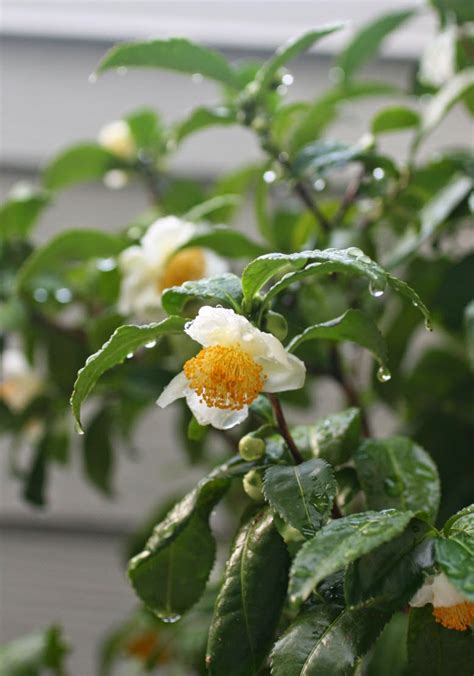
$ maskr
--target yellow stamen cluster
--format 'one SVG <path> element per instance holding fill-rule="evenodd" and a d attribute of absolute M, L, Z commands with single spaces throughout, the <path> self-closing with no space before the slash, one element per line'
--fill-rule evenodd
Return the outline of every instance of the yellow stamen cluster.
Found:
<path fill-rule="evenodd" d="M 463 631 L 469 628 L 474 620 L 474 603 L 468 601 L 449 607 L 433 607 L 433 613 L 436 621 L 446 628 L 459 631 Z"/>
<path fill-rule="evenodd" d="M 156 651 L 158 647 L 158 639 L 156 633 L 152 631 L 147 631 L 136 637 L 129 642 L 126 649 L 128 654 L 134 657 L 140 658 L 144 661 L 152 656 Z"/>
<path fill-rule="evenodd" d="M 203 250 L 197 246 L 180 251 L 170 258 L 166 265 L 165 269 L 158 281 L 158 288 L 160 292 L 172 286 L 179 286 L 187 281 L 200 279 L 204 276 L 206 268 L 205 256 Z"/>
<path fill-rule="evenodd" d="M 262 367 L 256 363 L 250 354 L 238 346 L 223 346 L 217 345 L 202 349 L 197 356 L 187 361 L 183 369 L 191 387 L 205 404 L 210 407 L 229 410 L 240 410 L 246 405 L 250 405 L 262 390 L 265 379 Z"/>

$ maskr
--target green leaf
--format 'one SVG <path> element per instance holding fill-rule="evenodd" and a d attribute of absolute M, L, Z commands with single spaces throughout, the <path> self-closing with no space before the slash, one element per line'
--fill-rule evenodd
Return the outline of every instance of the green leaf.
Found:
<path fill-rule="evenodd" d="M 242 526 L 238 532 L 227 564 L 223 583 L 217 599 L 213 618 L 210 630 L 206 661 L 208 672 L 211 676 L 256 676 L 273 640 L 286 594 L 289 558 L 286 546 L 275 528 L 270 510 L 263 509 Z"/>
<path fill-rule="evenodd" d="M 111 485 L 114 460 L 114 450 L 111 442 L 112 422 L 108 411 L 102 409 L 93 419 L 87 428 L 84 436 L 83 451 L 83 455 L 84 471 L 87 478 L 98 490 L 108 496 L 112 495 L 112 489 Z"/>
<path fill-rule="evenodd" d="M 42 211 L 50 202 L 50 198 L 46 192 L 31 190 L 24 194 L 13 195 L 6 200 L 0 207 L 0 239 L 21 238 L 27 237 Z"/>
<path fill-rule="evenodd" d="M 240 279 L 235 275 L 231 273 L 225 273 L 225 274 L 201 280 L 185 282 L 183 285 L 166 289 L 163 293 L 162 298 L 162 305 L 166 312 L 177 315 L 185 313 L 186 307 L 188 303 L 195 300 L 202 301 L 217 301 L 225 304 L 236 310 L 240 310 L 240 305 L 242 298 L 242 292 Z"/>
<path fill-rule="evenodd" d="M 465 337 L 467 349 L 467 353 L 470 365 L 472 370 L 474 370 L 474 299 L 466 307 L 464 313 L 464 321 Z"/>
<path fill-rule="evenodd" d="M 237 75 L 224 57 L 219 53 L 183 38 L 173 38 L 161 40 L 153 40 L 145 42 L 126 43 L 118 44 L 109 51 L 98 65 L 96 72 L 100 74 L 108 70 L 124 67 L 128 68 L 133 67 L 159 68 L 191 74 L 198 73 L 204 77 L 217 81 L 238 90 L 240 86 Z"/>
<path fill-rule="evenodd" d="M 147 108 L 143 108 L 130 114 L 126 117 L 126 121 L 129 127 L 137 148 L 142 149 L 153 149 L 163 140 L 164 130 L 158 117 L 155 111 Z"/>
<path fill-rule="evenodd" d="M 229 478 L 215 473 L 200 482 L 194 491 L 189 494 L 175 506 L 164 520 L 156 526 L 143 551 L 130 561 L 128 571 L 131 582 L 139 598 L 158 616 L 168 621 L 174 621 L 195 604 L 202 595 L 214 563 L 216 545 L 209 526 L 209 518 L 213 509 L 229 487 Z"/>
<path fill-rule="evenodd" d="M 45 491 L 48 477 L 48 451 L 47 444 L 48 436 L 46 433 L 38 444 L 33 455 L 31 465 L 25 476 L 25 483 L 23 489 L 23 496 L 24 500 L 38 507 L 43 507 L 46 503 Z"/>
<path fill-rule="evenodd" d="M 456 531 L 447 538 L 439 538 L 435 540 L 435 545 L 436 559 L 442 570 L 459 591 L 472 602 L 474 602 L 474 536 L 466 532 L 460 532 Z"/>
<path fill-rule="evenodd" d="M 407 10 L 384 15 L 361 29 L 339 55 L 336 61 L 336 65 L 341 68 L 344 79 L 348 80 L 353 77 L 356 71 L 376 54 L 385 38 L 415 14 L 414 10 Z"/>
<path fill-rule="evenodd" d="M 345 597 L 348 605 L 359 607 L 367 605 L 375 605 L 392 612 L 398 609 L 402 610 L 425 580 L 425 571 L 431 568 L 433 564 L 432 542 L 424 539 L 428 528 L 427 524 L 417 519 L 412 519 L 402 534 L 349 565 L 345 577 Z"/>
<path fill-rule="evenodd" d="M 312 459 L 295 466 L 272 466 L 265 472 L 264 487 L 264 493 L 267 500 L 270 504 L 288 524 L 299 530 L 307 537 L 311 537 L 327 520 L 330 516 L 336 492 L 336 484 L 332 468 L 325 461 L 318 459 Z"/>
<path fill-rule="evenodd" d="M 323 173 L 328 170 L 333 168 L 342 167 L 349 163 L 361 159 L 363 155 L 367 152 L 367 148 L 358 144 L 350 145 L 337 141 L 324 139 L 311 143 L 303 148 L 295 157 L 293 165 L 294 170 L 297 175 L 302 175 L 310 173 Z"/>
<path fill-rule="evenodd" d="M 416 111 L 404 106 L 392 106 L 379 111 L 372 120 L 372 133 L 377 134 L 393 132 L 410 128 L 417 127 L 420 121 L 420 116 Z"/>
<path fill-rule="evenodd" d="M 408 663 L 407 676 L 419 676 L 424 673 L 430 676 L 445 676 L 452 674 L 458 676 L 472 676 L 472 666 L 474 662 L 474 642 L 471 631 L 460 632 L 447 629 L 436 623 L 430 604 L 420 608 L 411 608 L 409 618 L 408 641 Z"/>
<path fill-rule="evenodd" d="M 185 323 L 184 319 L 177 317 L 167 317 L 163 322 L 141 326 L 127 325 L 119 327 L 105 344 L 95 353 L 88 358 L 85 365 L 78 373 L 71 399 L 71 406 L 78 430 L 82 430 L 80 419 L 81 406 L 103 373 L 125 360 L 129 354 L 133 354 L 138 349 L 151 341 L 156 341 L 165 335 L 178 334 L 182 333 Z"/>
<path fill-rule="evenodd" d="M 326 322 L 309 327 L 293 338 L 287 347 L 288 352 L 295 352 L 301 344 L 308 341 L 315 340 L 350 341 L 362 346 L 369 350 L 379 362 L 382 369 L 387 372 L 388 355 L 384 339 L 377 326 L 370 316 L 359 310 L 349 309 L 341 316 Z"/>
<path fill-rule="evenodd" d="M 124 161 L 95 143 L 85 143 L 69 148 L 55 157 L 46 167 L 43 174 L 43 182 L 48 189 L 57 190 L 82 182 L 94 181 L 100 179 L 110 170 L 129 167 Z"/>
<path fill-rule="evenodd" d="M 474 536 L 474 504 L 471 504 L 455 514 L 449 519 L 446 522 L 444 526 L 443 531 L 446 536 L 450 536 L 452 533 L 457 534 L 458 532 L 465 533 L 471 536 Z"/>
<path fill-rule="evenodd" d="M 21 291 L 29 291 L 34 287 L 36 279 L 42 275 L 49 276 L 53 273 L 58 273 L 69 264 L 95 258 L 106 258 L 116 256 L 124 247 L 125 243 L 120 237 L 98 230 L 84 229 L 80 230 L 69 230 L 54 237 L 43 246 L 36 249 L 19 270 L 17 277 L 17 288 Z"/>
<path fill-rule="evenodd" d="M 316 423 L 311 434 L 311 443 L 314 454 L 328 461 L 333 465 L 339 465 L 348 461 L 359 445 L 361 429 L 361 417 L 359 409 L 351 407 L 339 413 L 331 415 Z"/>
<path fill-rule="evenodd" d="M 188 117 L 176 125 L 174 132 L 174 138 L 178 144 L 190 135 L 198 131 L 214 126 L 228 126 L 236 123 L 236 119 L 235 112 L 229 108 L 222 106 L 217 106 L 213 108 L 203 107 L 199 107 L 193 110 Z"/>
<path fill-rule="evenodd" d="M 388 257 L 383 264 L 387 269 L 392 269 L 405 262 L 416 254 L 422 244 L 439 232 L 452 212 L 469 193 L 472 188 L 472 180 L 466 176 L 455 175 L 443 188 L 432 197 L 421 210 L 418 217 L 420 223 L 419 228 L 408 230 Z"/>
<path fill-rule="evenodd" d="M 402 512 L 395 510 L 386 510 L 381 512 L 365 512 L 340 518 L 323 527 L 313 538 L 305 543 L 294 559 L 291 572 L 289 589 L 291 602 L 296 605 L 307 599 L 321 581 L 330 575 L 345 568 L 349 563 L 364 555 L 400 534 L 405 528 L 413 515 L 411 512 Z"/>
<path fill-rule="evenodd" d="M 367 506 L 371 509 L 395 508 L 417 512 L 432 522 L 436 516 L 440 498 L 440 484 L 436 466 L 426 451 L 406 437 L 392 437 L 384 439 L 369 439 L 363 442 L 354 457 L 357 473 L 366 497 Z"/>
<path fill-rule="evenodd" d="M 285 286 L 306 276 L 310 276 L 309 270 L 312 263 L 322 263 L 331 262 L 333 266 L 328 266 L 322 272 L 344 271 L 348 273 L 368 278 L 374 295 L 379 295 L 387 284 L 393 289 L 412 303 L 425 316 L 425 325 L 429 325 L 430 319 L 428 310 L 416 292 L 404 282 L 386 271 L 356 247 L 351 247 L 347 249 L 333 249 L 306 251 L 300 253 L 288 254 L 274 253 L 261 256 L 247 265 L 242 274 L 242 285 L 245 303 L 250 305 L 254 297 L 264 285 L 278 273 L 287 270 L 298 270 L 298 278 L 285 276 Z M 311 274 L 321 272 L 318 268 L 311 268 Z M 286 288 L 280 285 L 279 290 Z"/>
<path fill-rule="evenodd" d="M 364 655 L 375 641 L 391 615 L 383 610 L 371 608 L 356 610 L 341 610 L 331 606 L 321 605 L 304 612 L 293 622 L 276 644 L 272 653 L 272 676 L 340 676 L 354 674 L 354 668 L 358 659 Z"/>
<path fill-rule="evenodd" d="M 257 73 L 255 78 L 261 90 L 268 88 L 271 84 L 278 70 L 291 60 L 312 47 L 317 42 L 324 37 L 336 31 L 340 30 L 344 27 L 344 23 L 333 23 L 305 33 L 302 35 L 289 41 L 285 44 L 278 48 L 274 55 L 267 61 L 262 66 Z"/>
<path fill-rule="evenodd" d="M 209 227 L 201 226 L 197 233 L 191 238 L 180 248 L 199 247 L 210 248 L 220 255 L 232 258 L 249 258 L 254 256 L 258 256 L 265 252 L 265 247 L 253 241 L 241 232 L 225 226 L 217 226 Z"/>
<path fill-rule="evenodd" d="M 452 107 L 462 98 L 467 94 L 474 89 L 474 68 L 470 68 L 461 71 L 453 76 L 433 97 L 422 114 L 421 125 L 417 142 L 417 145 L 428 136 L 440 123 Z"/>
<path fill-rule="evenodd" d="M 390 676 L 407 676 L 405 671 L 407 659 L 406 643 L 408 627 L 408 617 L 404 612 L 399 612 L 393 616 L 382 632 L 373 649 L 367 657 L 366 676 L 380 676 L 386 669 L 386 665 L 390 664 Z"/>
<path fill-rule="evenodd" d="M 63 638 L 61 629 L 55 625 L 41 632 L 29 634 L 0 646 L 0 676 L 36 676 L 45 673 L 64 674 L 64 659 L 69 649 Z"/>
<path fill-rule="evenodd" d="M 474 9 L 470 3 L 463 0 L 430 0 L 432 5 L 436 8 L 440 15 L 440 17 L 443 27 L 447 23 L 451 23 L 454 16 L 458 24 L 469 22 L 474 22 Z"/>
<path fill-rule="evenodd" d="M 183 216 L 184 220 L 195 222 L 202 220 L 217 212 L 225 212 L 229 210 L 233 211 L 236 207 L 240 205 L 242 201 L 240 195 L 230 194 L 224 194 L 220 195 L 216 195 L 193 207 Z"/>

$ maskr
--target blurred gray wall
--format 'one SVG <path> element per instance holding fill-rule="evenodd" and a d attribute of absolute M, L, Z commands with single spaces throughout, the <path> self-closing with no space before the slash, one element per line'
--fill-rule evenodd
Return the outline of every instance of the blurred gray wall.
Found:
<path fill-rule="evenodd" d="M 129 531 L 156 501 L 191 483 L 192 477 L 182 477 L 183 458 L 174 441 L 169 415 L 158 410 L 151 411 L 137 441 L 142 455 L 136 462 L 121 456 L 116 479 L 117 500 L 111 503 L 101 498 L 83 482 L 77 453 L 71 471 L 54 470 L 50 486 L 50 506 L 40 513 L 25 506 L 18 497 L 18 485 L 6 475 L 5 462 L 0 469 L 0 643 L 56 620 L 64 625 L 75 648 L 71 672 L 79 676 L 92 676 L 95 645 L 101 631 L 121 618 L 135 602 L 124 576 L 120 555 L 121 535 Z M 110 44 L 98 29 L 99 36 L 81 39 L 72 20 L 69 39 L 45 37 L 45 31 L 5 29 L 0 49 L 1 78 L 0 139 L 0 191 L 2 200 L 17 181 L 38 181 L 38 171 L 49 157 L 66 145 L 79 140 L 94 139 L 101 125 L 145 104 L 157 107 L 168 121 L 182 118 L 191 107 L 216 100 L 216 89 L 212 83 L 193 84 L 188 78 L 164 72 L 131 71 L 123 77 L 108 73 L 95 84 L 88 83 L 88 76 Z M 112 229 L 122 226 L 147 206 L 145 194 L 136 185 L 115 193 L 99 185 L 87 185 L 62 192 L 41 221 L 37 236 L 41 240 L 64 228 L 87 226 Z M 208 179 L 260 156 L 251 134 L 238 128 L 203 132 L 184 145 L 170 168 L 176 173 Z M 287 97 L 310 99 L 327 88 L 331 55 L 321 53 L 301 59 L 291 66 L 295 81 Z M 413 59 L 420 47 L 407 33 L 405 49 L 401 30 L 397 48 L 366 70 L 367 77 L 405 86 L 414 67 Z M 373 113 L 384 101 L 368 100 L 346 108 L 333 131 L 335 137 L 354 142 L 366 131 Z M 424 152 L 443 145 L 460 146 L 472 141 L 472 128 L 462 110 L 455 110 L 432 138 Z M 258 38 L 241 37 L 243 47 L 238 49 L 238 36 L 229 31 L 230 57 L 266 56 L 266 50 L 258 49 Z M 403 134 L 387 138 L 384 148 L 401 158 L 408 140 Z M 356 5 L 373 14 L 383 12 L 383 3 L 352 2 L 351 12 L 357 16 Z M 340 402 L 337 392 L 330 389 L 320 412 L 333 410 Z M 137 14 L 134 31 L 142 36 L 144 17 Z M 250 36 L 254 27 L 250 12 L 247 18 Z M 307 18 L 314 23 L 314 2 Z M 242 226 L 251 228 L 249 212 Z M 285 32 L 283 14 L 278 29 Z M 305 16 L 298 1 L 299 20 Z M 327 16 L 329 3 L 322 3 Z M 285 4 L 289 16 L 291 3 Z M 276 3 L 282 15 L 282 3 Z"/>

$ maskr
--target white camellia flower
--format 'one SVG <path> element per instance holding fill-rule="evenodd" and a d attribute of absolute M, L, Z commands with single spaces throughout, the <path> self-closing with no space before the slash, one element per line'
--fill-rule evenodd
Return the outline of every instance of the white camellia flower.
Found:
<path fill-rule="evenodd" d="M 120 158 L 127 160 L 135 158 L 136 152 L 136 145 L 129 126 L 125 120 L 116 120 L 104 126 L 100 131 L 98 137 L 98 141 L 101 146 Z"/>
<path fill-rule="evenodd" d="M 175 377 L 164 390 L 157 402 L 160 407 L 165 407 L 179 398 L 185 397 L 189 407 L 200 425 L 210 424 L 219 429 L 228 429 L 242 422 L 248 416 L 248 407 L 261 392 L 278 392 L 300 389 L 304 383 L 306 370 L 303 361 L 287 352 L 279 340 L 271 334 L 260 331 L 243 316 L 236 314 L 233 310 L 206 306 L 201 308 L 196 318 L 186 325 L 185 331 L 191 338 L 201 344 L 203 348 L 196 356 L 185 363 L 182 372 Z"/>
<path fill-rule="evenodd" d="M 178 250 L 184 245 L 198 232 L 198 225 L 171 216 L 157 220 L 150 226 L 139 244 L 131 247 L 122 252 L 119 258 L 119 264 L 122 274 L 122 280 L 118 305 L 119 311 L 125 315 L 133 315 L 139 319 L 148 320 L 155 319 L 161 315 L 161 296 L 164 289 L 182 284 L 186 281 L 196 280 L 224 273 L 228 270 L 227 262 L 208 249 L 197 247 Z"/>
<path fill-rule="evenodd" d="M 415 607 L 421 607 L 428 604 L 433 604 L 433 614 L 437 622 L 449 629 L 463 631 L 469 627 L 474 620 L 474 603 L 471 602 L 455 588 L 443 572 L 434 576 L 430 576 L 410 601 L 410 606 Z"/>
<path fill-rule="evenodd" d="M 427 46 L 421 58 L 419 75 L 421 82 L 435 87 L 439 87 L 446 83 L 455 74 L 456 46 L 457 31 L 456 26 L 450 25 L 431 40 Z"/>
<path fill-rule="evenodd" d="M 30 365 L 21 351 L 13 348 L 7 348 L 0 357 L 0 397 L 13 412 L 19 413 L 38 395 L 42 388 L 42 380 L 39 375 Z"/>

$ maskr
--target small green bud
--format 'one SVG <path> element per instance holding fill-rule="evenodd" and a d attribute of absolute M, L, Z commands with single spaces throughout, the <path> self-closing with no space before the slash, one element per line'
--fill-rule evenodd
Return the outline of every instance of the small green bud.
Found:
<path fill-rule="evenodd" d="M 239 440 L 239 453 L 244 460 L 251 461 L 260 459 L 265 454 L 265 442 L 252 434 L 247 434 Z"/>
<path fill-rule="evenodd" d="M 259 470 L 253 469 L 246 473 L 243 479 L 243 486 L 244 490 L 249 497 L 253 500 L 260 502 L 264 500 L 263 487 L 263 483 Z"/>
<path fill-rule="evenodd" d="M 284 316 L 278 313 L 271 311 L 269 311 L 266 315 L 264 323 L 264 330 L 272 334 L 281 341 L 282 341 L 286 338 L 288 330 L 287 322 Z"/>

